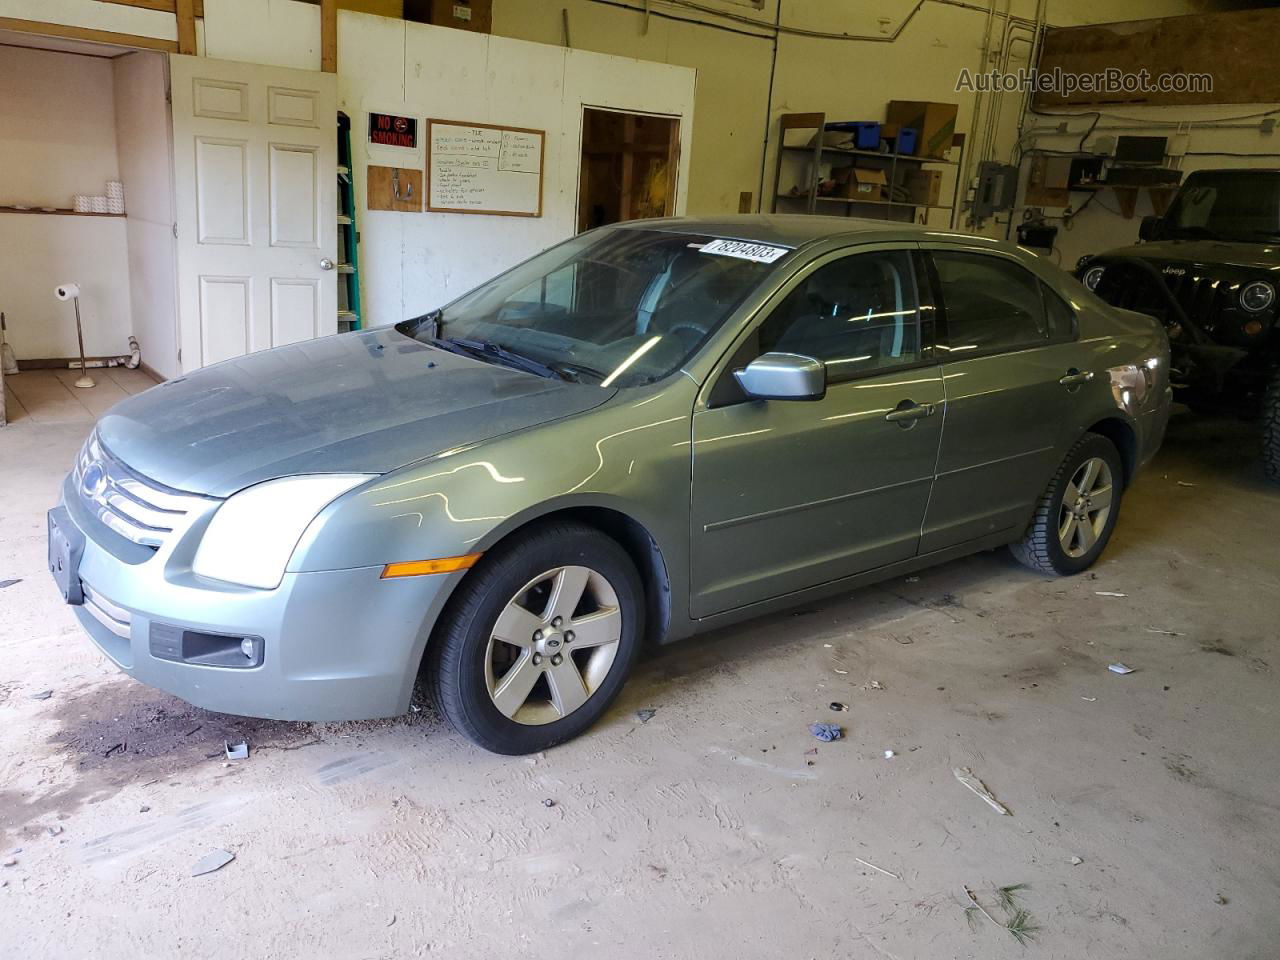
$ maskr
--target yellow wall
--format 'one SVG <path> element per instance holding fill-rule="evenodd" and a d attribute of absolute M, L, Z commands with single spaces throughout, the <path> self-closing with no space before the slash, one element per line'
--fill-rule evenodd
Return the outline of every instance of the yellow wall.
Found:
<path fill-rule="evenodd" d="M 741 190 L 759 196 L 763 169 L 765 210 L 772 190 L 773 152 L 777 116 L 784 112 L 824 111 L 833 119 L 882 119 L 888 99 L 947 100 L 961 105 L 957 130 L 971 131 L 972 95 L 952 93 L 960 68 L 978 69 L 989 0 L 926 0 L 894 40 L 825 39 L 773 31 L 780 1 L 782 27 L 867 37 L 891 36 L 915 8 L 915 0 L 765 0 L 758 11 L 749 0 L 697 0 L 697 6 L 729 12 L 752 23 L 705 13 L 686 3 L 652 0 L 647 26 L 642 0 L 556 0 L 493 0 L 493 31 L 502 35 L 556 44 L 563 42 L 562 9 L 567 10 L 571 45 L 575 47 L 693 67 L 698 71 L 688 210 L 692 214 L 735 212 Z M 1172 15 L 1231 5 L 1210 0 L 1128 0 L 1122 5 L 1109 0 L 1048 0 L 1048 21 L 1056 25 Z M 1017 96 L 1004 97 L 1001 154 L 1009 152 L 1019 109 Z M 1035 0 L 992 0 L 999 12 L 1010 6 L 1014 15 L 1031 18 L 1035 11 Z M 1025 64 L 1026 44 L 1013 48 L 1022 54 L 1015 66 Z M 770 141 L 767 155 L 761 149 L 766 135 Z M 952 184 L 945 180 L 944 194 L 949 197 Z M 930 222 L 946 222 L 935 213 Z"/>

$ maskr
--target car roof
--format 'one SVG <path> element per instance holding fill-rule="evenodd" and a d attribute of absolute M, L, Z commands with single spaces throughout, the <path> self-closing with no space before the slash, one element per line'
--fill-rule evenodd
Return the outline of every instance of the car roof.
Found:
<path fill-rule="evenodd" d="M 812 243 L 834 239 L 858 242 L 913 242 L 925 240 L 950 240 L 993 245 L 1009 251 L 1016 249 L 1014 245 L 989 238 L 910 223 L 848 217 L 795 214 L 746 214 L 714 217 L 678 217 L 629 221 L 612 225 L 615 229 L 635 229 L 700 234 L 716 237 L 798 248 Z"/>

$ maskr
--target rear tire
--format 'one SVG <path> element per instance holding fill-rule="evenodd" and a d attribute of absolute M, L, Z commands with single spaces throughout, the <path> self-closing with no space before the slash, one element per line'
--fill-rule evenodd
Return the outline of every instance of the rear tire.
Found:
<path fill-rule="evenodd" d="M 1273 481 L 1280 482 L 1280 367 L 1272 373 L 1264 399 L 1262 426 L 1262 454 L 1263 466 L 1266 477 Z"/>
<path fill-rule="evenodd" d="M 595 528 L 580 523 L 556 521 L 538 525 L 491 550 L 461 584 L 436 625 L 428 662 L 428 684 L 444 717 L 458 731 L 486 750 L 508 755 L 535 753 L 570 739 L 585 731 L 605 712 L 626 681 L 643 637 L 643 587 L 633 562 L 618 543 Z"/>
<path fill-rule="evenodd" d="M 1064 576 L 1077 574 L 1091 566 L 1105 549 L 1118 517 L 1123 485 L 1123 469 L 1119 452 L 1110 440 L 1098 434 L 1086 433 L 1067 454 L 1038 503 L 1030 524 L 1022 540 L 1010 545 L 1011 552 L 1021 563 L 1041 573 Z"/>

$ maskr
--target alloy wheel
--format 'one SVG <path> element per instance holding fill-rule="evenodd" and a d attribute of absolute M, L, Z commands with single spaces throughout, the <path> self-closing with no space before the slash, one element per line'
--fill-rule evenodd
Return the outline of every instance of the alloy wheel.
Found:
<path fill-rule="evenodd" d="M 1060 511 L 1058 529 L 1060 545 L 1067 557 L 1078 558 L 1088 553 L 1105 530 L 1111 512 L 1114 492 L 1112 469 L 1103 458 L 1093 457 L 1081 464 L 1064 490 Z"/>
<path fill-rule="evenodd" d="M 585 566 L 562 566 L 547 571 L 530 580 L 507 602 L 494 624 L 485 654 L 485 685 L 494 704 L 503 715 L 521 724 L 538 725 L 560 720 L 582 706 L 604 682 L 617 655 L 622 627 L 622 616 L 615 589 L 602 574 Z"/>

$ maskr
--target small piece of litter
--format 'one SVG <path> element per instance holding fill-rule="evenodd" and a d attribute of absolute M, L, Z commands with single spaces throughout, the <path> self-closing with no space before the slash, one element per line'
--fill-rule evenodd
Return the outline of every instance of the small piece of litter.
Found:
<path fill-rule="evenodd" d="M 910 576 L 905 579 L 905 582 L 912 583 L 919 582 L 920 578 L 919 576 Z"/>
<path fill-rule="evenodd" d="M 387 924 L 388 927 L 393 926 L 396 922 L 397 917 L 393 914 Z"/>
<path fill-rule="evenodd" d="M 1096 596 L 1105 597 L 1123 598 L 1127 597 L 1127 594 L 1115 591 L 1095 591 Z"/>
<path fill-rule="evenodd" d="M 832 649 L 833 645 L 829 643 L 823 644 L 824 649 Z"/>
<path fill-rule="evenodd" d="M 886 749 L 884 752 L 884 759 L 891 759 L 896 756 L 896 752 L 891 749 Z"/>
<path fill-rule="evenodd" d="M 236 760 L 247 759 L 249 756 L 249 750 L 247 742 L 243 742 L 236 744 L 224 741 L 225 756 L 230 760 Z"/>
<path fill-rule="evenodd" d="M 191 869 L 191 877 L 199 876 L 217 871 L 235 859 L 235 855 L 225 850 L 215 849 L 196 862 Z"/>
<path fill-rule="evenodd" d="M 849 707 L 845 704 L 837 701 L 832 701 L 829 705 L 830 710 L 838 712 L 848 711 Z"/>
<path fill-rule="evenodd" d="M 1178 486 L 1187 487 L 1194 487 L 1197 485 L 1194 483 L 1181 480 L 1176 481 Z"/>
<path fill-rule="evenodd" d="M 0 580 L 0 589 L 4 589 L 22 582 L 20 578 L 16 579 L 12 579 Z"/>
<path fill-rule="evenodd" d="M 870 689 L 877 690 L 886 690 L 885 686 L 878 680 L 870 680 L 869 685 Z"/>
<path fill-rule="evenodd" d="M 1144 628 L 1146 632 L 1155 634 L 1175 637 L 1184 635 L 1183 633 L 1176 631 L 1158 628 L 1149 627 Z"/>
<path fill-rule="evenodd" d="M 805 751 L 805 755 L 807 756 L 818 755 L 818 748 L 814 747 L 809 750 Z"/>
<path fill-rule="evenodd" d="M 959 782 L 986 802 L 998 813 L 1002 815 L 1012 815 L 1006 806 L 998 801 L 982 781 L 973 774 L 971 769 L 967 767 L 954 767 L 953 774 Z"/>
<path fill-rule="evenodd" d="M 833 668 L 835 673 L 841 675 L 848 675 L 849 671 L 837 668 Z"/>
<path fill-rule="evenodd" d="M 652 708 L 641 708 L 636 711 L 636 716 L 642 724 L 646 723 L 656 715 L 656 709 Z"/>
<path fill-rule="evenodd" d="M 840 739 L 843 735 L 843 729 L 837 724 L 816 722 L 809 725 L 809 730 L 814 737 L 824 742 L 831 742 Z"/>
<path fill-rule="evenodd" d="M 54 825 L 47 828 L 48 836 L 56 836 L 62 833 L 64 828 L 60 825 Z"/>
<path fill-rule="evenodd" d="M 127 744 L 123 742 L 120 742 L 113 745 L 103 753 L 104 758 L 109 757 L 117 751 L 124 752 L 127 748 Z"/>
<path fill-rule="evenodd" d="M 1214 902 L 1219 905 L 1225 905 L 1230 902 L 1228 898 L 1220 894 L 1219 894 L 1214 897 Z"/>
<path fill-rule="evenodd" d="M 908 637 L 895 637 L 896 642 L 900 644 L 907 645 L 911 644 L 914 642 L 912 638 Z"/>
<path fill-rule="evenodd" d="M 878 872 L 894 879 L 901 880 L 901 876 L 897 875 L 861 858 L 855 857 L 855 861 Z"/>
<path fill-rule="evenodd" d="M 1095 697 L 1083 697 L 1082 695 L 1081 699 L 1087 702 L 1096 702 L 1097 698 Z"/>
<path fill-rule="evenodd" d="M 1108 670 L 1114 673 L 1124 675 L 1134 672 L 1134 669 L 1122 663 L 1117 662 L 1109 665 Z"/>
<path fill-rule="evenodd" d="M 17 861 L 16 857 L 10 857 L 3 861 L 3 866 L 8 867 L 16 866 L 18 861 Z"/>
<path fill-rule="evenodd" d="M 53 694 L 53 690 L 45 690 L 31 695 L 31 699 L 44 701 L 51 698 Z"/>
<path fill-rule="evenodd" d="M 142 805 L 139 809 L 139 813 L 146 813 L 150 811 L 151 807 L 147 805 Z"/>
<path fill-rule="evenodd" d="M 1077 856 L 1072 856 L 1069 862 L 1073 865 L 1079 865 L 1083 863 L 1083 859 Z"/>
<path fill-rule="evenodd" d="M 546 798 L 543 802 L 544 807 L 550 808 L 555 806 L 555 800 L 550 798 Z"/>

